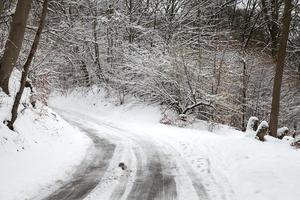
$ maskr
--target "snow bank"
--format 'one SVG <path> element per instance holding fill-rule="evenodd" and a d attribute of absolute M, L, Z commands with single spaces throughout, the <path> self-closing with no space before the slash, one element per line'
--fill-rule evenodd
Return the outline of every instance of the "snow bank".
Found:
<path fill-rule="evenodd" d="M 250 132 L 256 131 L 257 127 L 257 124 L 259 121 L 257 117 L 251 116 L 253 117 L 250 117 L 247 124 L 246 131 L 247 132 L 252 133 Z"/>
<path fill-rule="evenodd" d="M 128 99 L 126 104 L 120 105 L 118 99 L 108 96 L 104 89 L 100 89 L 95 87 L 87 91 L 83 91 L 83 89 L 78 89 L 70 91 L 66 95 L 54 94 L 50 97 L 49 101 L 49 105 L 55 108 L 57 104 L 60 107 L 68 107 L 69 110 L 78 110 L 83 111 L 86 113 L 93 113 L 101 117 L 108 116 L 116 120 L 125 121 L 136 122 L 134 121 L 143 122 L 148 122 L 157 123 L 161 118 L 161 112 L 159 106 L 150 105 L 146 105 L 133 99 Z"/>
<path fill-rule="evenodd" d="M 262 143 L 251 138 L 240 136 L 235 134 L 230 136 L 221 136 L 217 135 L 211 136 L 187 135 L 182 135 L 175 143 L 176 147 L 183 156 L 188 159 L 193 168 L 200 171 L 201 175 L 207 184 L 211 185 L 210 189 L 214 191 L 215 195 L 222 194 L 224 195 L 214 199 L 243 200 L 282 200 L 280 199 L 294 200 L 298 199 L 300 192 L 298 188 L 298 183 L 300 176 L 300 152 L 291 148 L 288 143 L 283 143 L 276 140 L 270 141 L 272 138 L 267 138 L 268 142 Z M 173 142 L 175 140 L 168 140 Z"/>
<path fill-rule="evenodd" d="M 0 200 L 32 199 L 42 189 L 46 195 L 53 188 L 50 186 L 60 179 L 67 179 L 72 171 L 74 166 L 79 164 L 85 155 L 87 149 L 90 144 L 90 140 L 82 133 L 78 130 L 72 127 L 50 109 L 41 105 L 34 109 L 28 104 L 30 95 L 28 90 L 26 90 L 23 97 L 19 112 L 19 116 L 15 124 L 15 132 L 11 131 L 1 122 L 10 119 L 10 110 L 12 105 L 13 99 L 0 92 L 0 185 Z M 11 81 L 11 91 L 12 97 L 18 86 L 17 82 L 19 73 L 15 72 Z"/>
<path fill-rule="evenodd" d="M 263 128 L 269 128 L 269 126 L 268 122 L 264 121 L 263 121 L 259 124 L 258 129 L 259 130 Z"/>
<path fill-rule="evenodd" d="M 108 100 L 102 92 L 91 91 L 83 94 L 79 91 L 75 91 L 64 97 L 52 97 L 50 102 L 53 107 L 68 106 L 68 108 L 78 113 L 82 113 L 108 122 L 123 129 L 140 135 L 154 138 L 159 143 L 161 142 L 165 147 L 169 146 L 180 157 L 177 159 L 185 159 L 200 178 L 210 196 L 210 199 L 221 200 L 295 200 L 299 198 L 300 192 L 298 185 L 300 178 L 300 151 L 290 146 L 290 141 L 284 140 L 279 140 L 269 136 L 265 136 L 267 141 L 263 143 L 243 133 L 226 126 L 220 125 L 216 125 L 214 133 L 207 131 L 207 126 L 197 122 L 193 129 L 183 128 L 179 128 L 165 125 L 158 123 L 161 117 L 159 108 L 154 106 L 148 106 L 132 102 L 128 105 L 116 106 Z M 267 125 L 263 122 L 261 126 Z"/>
<path fill-rule="evenodd" d="M 278 129 L 277 132 L 277 136 L 279 137 L 283 137 L 285 134 L 286 136 L 289 131 L 288 127 L 282 127 Z"/>

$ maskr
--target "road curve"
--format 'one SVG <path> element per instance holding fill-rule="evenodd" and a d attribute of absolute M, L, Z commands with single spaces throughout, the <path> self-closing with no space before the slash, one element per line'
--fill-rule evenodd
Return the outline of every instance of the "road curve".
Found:
<path fill-rule="evenodd" d="M 93 146 L 88 149 L 86 157 L 78 167 L 74 174 L 73 173 L 72 179 L 68 181 L 55 191 L 51 194 L 42 200 L 72 200 L 83 199 L 97 186 L 106 170 L 113 154 L 114 153 L 115 145 L 111 143 L 107 140 L 103 138 L 98 137 L 93 129 L 86 129 L 81 126 L 75 122 L 69 121 L 73 124 L 76 124 L 80 129 L 86 133 L 88 137 L 92 140 Z"/>
<path fill-rule="evenodd" d="M 88 151 L 86 158 L 78 167 L 72 178 L 43 200 L 77 200 L 81 199 L 94 200 L 118 200 L 122 199 L 127 200 L 181 200 L 186 199 L 181 193 L 193 193 L 192 195 L 188 195 L 190 200 L 194 199 L 205 200 L 209 199 L 206 191 L 200 180 L 183 158 L 179 159 L 175 150 L 148 137 L 142 137 L 114 125 L 89 116 L 83 116 L 83 114 L 59 109 L 54 109 L 59 113 L 68 121 L 73 125 L 79 128 L 89 136 L 93 142 L 93 146 Z M 117 163 L 125 160 L 128 167 L 124 172 L 117 171 Z M 120 176 L 113 174 L 121 174 Z M 114 178 L 106 178 L 110 176 Z"/>

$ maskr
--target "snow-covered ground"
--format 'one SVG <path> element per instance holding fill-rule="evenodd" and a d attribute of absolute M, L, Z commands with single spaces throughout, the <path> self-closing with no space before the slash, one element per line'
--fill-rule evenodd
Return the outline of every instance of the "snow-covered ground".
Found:
<path fill-rule="evenodd" d="M 56 189 L 64 180 L 68 179 L 73 172 L 75 166 L 79 164 L 84 157 L 87 150 L 91 143 L 90 139 L 76 128 L 70 125 L 50 109 L 39 104 L 35 110 L 29 103 L 29 89 L 26 88 L 22 101 L 28 107 L 24 109 L 23 103 L 20 107 L 20 113 L 15 125 L 15 132 L 8 129 L 6 125 L 0 122 L 0 200 L 17 200 L 30 199 L 39 196 L 41 197 L 49 192 Z M 13 99 L 0 92 L 0 121 L 10 120 L 10 111 Z M 16 91 L 19 73 L 15 70 L 11 84 L 11 92 L 13 95 Z M 44 191 L 38 195 L 37 191 Z"/>
<path fill-rule="evenodd" d="M 226 200 L 295 200 L 299 198 L 300 192 L 298 185 L 300 178 L 300 151 L 290 146 L 290 141 L 283 141 L 266 136 L 266 142 L 261 142 L 255 139 L 253 133 L 243 133 L 226 126 L 218 125 L 211 126 L 204 122 L 199 121 L 187 128 L 181 128 L 159 124 L 162 117 L 159 106 L 151 106 L 131 100 L 124 105 L 118 106 L 116 101 L 95 88 L 85 93 L 79 90 L 65 95 L 54 95 L 50 100 L 50 105 L 56 112 L 47 107 L 39 105 L 34 109 L 29 103 L 29 91 L 26 91 L 22 102 L 27 104 L 28 108 L 20 107 L 20 114 L 15 126 L 15 132 L 9 130 L 5 125 L 0 123 L 0 199 L 9 200 L 32 199 L 42 199 L 50 194 L 50 199 L 57 199 L 54 195 L 64 195 L 64 186 L 72 181 L 68 189 L 75 183 L 75 190 L 79 191 L 81 196 L 88 200 L 104 199 L 175 199 L 184 200 L 203 199 Z M 1 93 L 0 102 L 0 121 L 9 119 L 9 111 L 13 99 Z M 95 173 L 88 171 L 83 171 L 80 167 L 85 166 L 85 162 L 93 162 L 101 167 L 93 166 L 91 170 L 96 169 Z M 77 179 L 72 182 L 76 175 L 83 175 L 89 172 L 89 179 Z M 91 151 L 93 133 L 99 144 Z M 129 167 L 124 171 L 118 167 L 119 162 L 123 162 Z M 87 196 L 83 193 L 87 184 L 90 188 Z M 95 150 L 99 152 L 91 156 L 87 155 Z M 63 116 L 68 122 L 61 118 L 57 113 Z M 56 194 L 51 196 L 56 191 L 63 191 Z M 82 191 L 76 187 L 83 187 Z"/>
<path fill-rule="evenodd" d="M 206 195 L 209 199 L 248 200 L 298 200 L 300 193 L 298 184 L 300 179 L 300 151 L 293 148 L 289 145 L 290 141 L 283 141 L 267 137 L 265 142 L 261 142 L 253 138 L 251 133 L 245 134 L 225 126 L 216 126 L 213 132 L 209 132 L 206 123 L 198 122 L 191 128 L 178 128 L 160 124 L 161 112 L 157 106 L 148 106 L 137 103 L 128 103 L 119 107 L 109 102 L 102 93 L 98 94 L 96 89 L 84 94 L 75 91 L 67 96 L 56 96 L 51 99 L 50 105 L 68 119 L 98 131 L 99 137 L 104 137 L 114 142 L 117 146 L 111 162 L 99 185 L 85 199 L 119 199 L 111 198 L 113 192 L 124 184 L 126 185 L 120 199 L 130 196 L 129 191 L 134 189 L 135 179 L 139 176 L 137 167 L 140 159 L 145 162 L 144 166 L 147 167 L 147 162 L 155 157 L 154 150 L 160 151 L 156 155 L 163 158 L 161 162 L 166 168 L 171 177 L 175 177 L 177 197 L 179 199 L 199 199 L 199 193 L 198 188 L 204 187 Z M 130 173 L 124 181 L 123 173 L 117 166 L 119 160 L 129 164 Z M 140 156 L 134 154 L 141 152 Z M 145 147 L 153 150 L 142 149 Z"/>

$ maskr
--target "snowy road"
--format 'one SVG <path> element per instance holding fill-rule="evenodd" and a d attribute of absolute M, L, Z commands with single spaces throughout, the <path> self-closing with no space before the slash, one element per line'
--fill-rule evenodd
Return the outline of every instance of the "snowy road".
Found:
<path fill-rule="evenodd" d="M 82 199 L 93 189 L 94 189 L 101 179 L 107 168 L 110 160 L 113 154 L 116 145 L 114 145 L 105 139 L 99 137 L 94 133 L 92 129 L 82 129 L 88 136 L 93 142 L 93 146 L 89 148 L 87 153 L 86 158 L 78 167 L 71 180 L 70 180 L 61 187 L 57 189 L 54 193 L 45 198 L 45 200 L 53 200 L 78 199 Z M 78 127 L 81 125 L 77 123 Z"/>
<path fill-rule="evenodd" d="M 87 134 L 93 142 L 93 146 L 89 150 L 84 161 L 78 167 L 70 180 L 65 182 L 62 186 L 44 199 L 49 200 L 59 199 L 62 200 L 89 199 L 114 200 L 124 199 L 133 200 L 146 200 L 159 199 L 163 200 L 180 199 L 199 199 L 204 200 L 209 198 L 201 181 L 186 161 L 175 151 L 173 147 L 152 136 L 151 133 L 147 134 L 139 134 L 123 128 L 115 124 L 84 114 L 65 110 L 57 109 L 55 110 L 73 125 L 77 127 Z M 122 170 L 118 165 L 121 161 L 127 165 L 127 170 Z"/>

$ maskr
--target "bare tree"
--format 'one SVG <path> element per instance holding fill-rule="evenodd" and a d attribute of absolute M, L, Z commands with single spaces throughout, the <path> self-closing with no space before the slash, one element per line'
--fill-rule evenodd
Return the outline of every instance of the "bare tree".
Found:
<path fill-rule="evenodd" d="M 29 76 L 35 89 L 35 99 L 39 99 L 39 95 L 45 97 L 42 102 L 46 103 L 47 97 L 52 89 L 66 90 L 78 87 L 90 88 L 93 84 L 103 87 L 111 94 L 120 95 L 120 103 L 125 103 L 126 98 L 129 94 L 148 102 L 155 102 L 174 110 L 180 114 L 185 113 L 200 119 L 226 124 L 243 129 L 245 125 L 245 119 L 254 116 L 264 120 L 268 119 L 271 108 L 271 101 L 272 87 L 269 83 L 272 79 L 274 63 L 272 48 L 277 52 L 279 37 L 282 32 L 281 23 L 283 3 L 279 0 L 255 0 L 243 1 L 245 6 L 239 6 L 240 0 L 213 1 L 201 0 L 124 0 L 120 1 L 98 0 L 50 0 L 49 5 L 48 26 L 47 30 L 43 30 L 43 35 L 34 59 L 37 64 L 30 71 Z M 297 86 L 299 78 L 298 64 L 299 50 L 299 22 L 294 19 L 300 15 L 296 8 L 293 17 L 288 54 L 282 85 L 284 91 L 281 104 L 285 107 L 280 113 L 279 125 L 291 127 L 298 121 L 299 109 L 299 90 Z M 4 9 L 5 20 L 1 19 L 0 52 L 4 47 L 9 31 L 7 23 L 11 18 L 12 4 Z M 25 40 L 24 50 L 20 55 L 20 60 L 24 58 L 24 53 L 29 51 L 29 40 Z M 28 33 L 30 39 L 33 34 L 33 18 L 29 20 Z M 48 86 L 43 86 L 42 82 L 46 82 Z"/>
<path fill-rule="evenodd" d="M 278 40 L 280 33 L 280 27 L 278 24 L 279 16 L 279 12 L 282 2 L 283 1 L 273 0 L 271 1 L 261 0 L 261 5 L 262 11 L 269 34 L 270 38 L 271 46 L 271 52 L 274 57 L 276 56 L 278 44 Z"/>
<path fill-rule="evenodd" d="M 287 45 L 289 34 L 291 18 L 292 4 L 292 0 L 284 0 L 285 4 L 283 18 L 282 31 L 280 41 L 276 63 L 276 69 L 273 88 L 272 103 L 271 113 L 270 118 L 270 132 L 273 137 L 277 137 L 278 119 L 280 104 L 281 87 L 282 83 L 283 71 L 285 63 L 285 61 Z"/>
<path fill-rule="evenodd" d="M 6 94 L 9 94 L 9 79 L 13 69 L 14 68 L 20 52 L 24 38 L 25 30 L 30 9 L 32 1 L 33 0 L 19 0 L 17 4 L 16 10 L 14 15 L 13 16 L 10 33 L 6 43 L 5 48 L 4 54 L 0 62 L 0 86 Z"/>
<path fill-rule="evenodd" d="M 20 88 L 17 94 L 16 95 L 13 106 L 11 111 L 12 117 L 11 115 L 11 119 L 8 123 L 8 127 L 12 130 L 13 130 L 13 126 L 15 121 L 16 121 L 18 112 L 18 109 L 20 102 L 26 83 L 27 77 L 29 70 L 30 66 L 36 51 L 39 43 L 43 28 L 44 28 L 47 11 L 48 5 L 49 0 L 44 0 L 43 5 L 42 12 L 40 20 L 38 29 L 35 36 L 29 55 L 23 69 L 21 80 Z"/>

